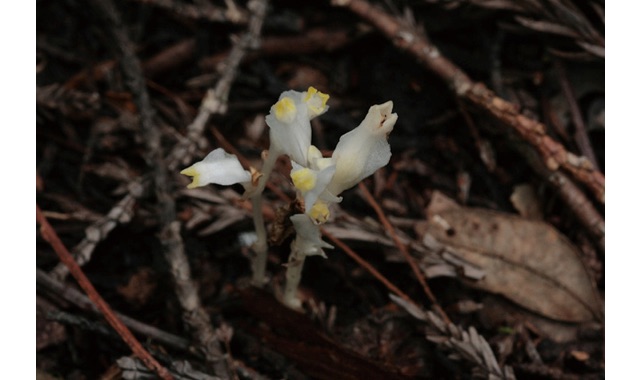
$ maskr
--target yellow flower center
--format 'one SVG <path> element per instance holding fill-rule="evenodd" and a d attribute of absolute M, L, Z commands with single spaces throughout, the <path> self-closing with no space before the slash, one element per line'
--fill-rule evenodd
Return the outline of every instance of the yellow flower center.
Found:
<path fill-rule="evenodd" d="M 274 105 L 274 109 L 275 117 L 279 120 L 283 122 L 289 123 L 293 121 L 295 117 L 296 113 L 296 107 L 294 101 L 288 97 L 284 97 Z"/>
<path fill-rule="evenodd" d="M 291 176 L 294 186 L 298 189 L 303 192 L 307 192 L 314 188 L 316 184 L 316 175 L 311 169 L 307 168 L 303 168 L 291 173 Z"/>
<path fill-rule="evenodd" d="M 317 201 L 313 206 L 309 212 L 309 216 L 317 222 L 321 224 L 326 222 L 330 216 L 330 212 L 326 203 L 321 201 Z"/>
<path fill-rule="evenodd" d="M 195 169 L 195 165 L 185 169 L 180 172 L 181 174 L 193 177 L 192 183 L 187 186 L 188 189 L 192 189 L 200 186 L 200 182 L 199 177 L 200 179 L 200 174 L 196 168 Z"/>
<path fill-rule="evenodd" d="M 303 99 L 314 116 L 321 114 L 325 110 L 329 95 L 323 93 L 319 91 L 314 87 L 310 86 L 307 91 Z"/>

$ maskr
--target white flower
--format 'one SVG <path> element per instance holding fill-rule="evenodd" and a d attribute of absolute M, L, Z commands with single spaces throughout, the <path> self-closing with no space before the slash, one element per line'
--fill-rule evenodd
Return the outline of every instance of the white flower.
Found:
<path fill-rule="evenodd" d="M 279 101 L 272 106 L 270 112 L 266 117 L 266 122 L 270 129 L 270 137 L 272 148 L 277 155 L 286 154 L 295 162 L 303 166 L 307 164 L 307 152 L 311 143 L 311 129 L 310 120 L 315 117 L 325 112 L 329 108 L 326 104 L 329 96 L 318 91 L 312 86 L 305 93 L 291 90 L 283 92 L 280 96 Z"/>
<path fill-rule="evenodd" d="M 250 172 L 245 170 L 240 163 L 235 155 L 226 153 L 221 147 L 211 152 L 201 161 L 181 171 L 181 174 L 193 177 L 192 183 L 187 186 L 190 189 L 210 184 L 229 185 L 240 183 L 250 183 L 252 178 Z"/>
<path fill-rule="evenodd" d="M 319 226 L 314 223 L 308 215 L 304 214 L 297 214 L 290 217 L 291 220 L 296 231 L 296 237 L 292 245 L 292 250 L 304 255 L 307 256 L 319 255 L 326 258 L 323 248 L 333 249 L 334 247 L 321 239 L 321 234 Z"/>
<path fill-rule="evenodd" d="M 365 118 L 358 127 L 342 136 L 339 141 L 333 153 L 332 158 L 336 166 L 336 171 L 327 189 L 329 193 L 336 195 L 355 185 L 363 179 L 369 176 L 389 162 L 391 155 L 390 146 L 387 140 L 398 118 L 397 113 L 392 113 L 393 102 L 389 101 L 383 104 L 371 106 Z"/>

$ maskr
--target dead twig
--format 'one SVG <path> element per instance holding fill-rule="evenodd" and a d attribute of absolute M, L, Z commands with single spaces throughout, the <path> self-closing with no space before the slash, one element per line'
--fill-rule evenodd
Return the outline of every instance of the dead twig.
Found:
<path fill-rule="evenodd" d="M 169 372 L 147 352 L 124 324 L 123 324 L 110 307 L 99 294 L 77 264 L 43 214 L 38 205 L 36 205 L 36 218 L 40 228 L 41 235 L 52 247 L 62 262 L 69 267 L 70 272 L 80 286 L 102 313 L 111 326 L 116 330 L 123 340 L 132 350 L 135 355 L 142 360 L 145 365 L 156 372 L 159 377 L 166 380 L 174 379 Z"/>
<path fill-rule="evenodd" d="M 43 290 L 50 292 L 81 309 L 87 311 L 95 312 L 99 314 L 100 311 L 90 299 L 74 288 L 68 286 L 41 270 L 36 268 L 36 285 Z M 189 351 L 190 345 L 187 340 L 164 331 L 117 312 L 114 312 L 123 324 L 135 332 L 143 335 L 168 346 L 185 351 Z"/>
<path fill-rule="evenodd" d="M 389 289 L 393 293 L 405 301 L 410 304 L 417 305 L 417 303 L 410 298 L 407 294 L 403 292 L 392 283 L 378 271 L 374 267 L 361 257 L 347 245 L 339 239 L 335 237 L 325 229 L 321 228 L 322 234 L 335 244 L 362 267 Z"/>
<path fill-rule="evenodd" d="M 221 346 L 211 325 L 210 318 L 202 306 L 197 291 L 197 287 L 191 279 L 189 265 L 180 233 L 180 224 L 176 219 L 176 207 L 167 179 L 169 171 L 165 163 L 161 145 L 161 133 L 154 120 L 155 114 L 145 84 L 141 66 L 116 9 L 110 0 L 94 0 L 94 5 L 103 17 L 118 50 L 124 74 L 128 81 L 128 86 L 133 94 L 140 113 L 140 123 L 146 146 L 145 161 L 152 171 L 153 179 L 153 186 L 158 204 L 158 217 L 161 227 L 158 235 L 165 258 L 169 264 L 176 288 L 176 293 L 185 313 L 184 320 L 193 330 L 193 336 L 204 352 L 206 361 L 210 364 L 217 375 L 229 378 L 230 373 L 225 361 Z"/>
<path fill-rule="evenodd" d="M 148 181 L 144 182 L 142 178 L 138 178 L 128 185 L 129 192 L 111 209 L 105 217 L 87 228 L 88 233 L 84 240 L 74 249 L 74 254 L 79 254 L 83 257 L 78 259 L 80 265 L 83 265 L 90 260 L 92 251 L 99 242 L 108 236 L 115 226 L 123 221 L 133 209 L 135 203 L 146 191 L 149 185 Z M 213 113 L 201 106 L 200 112 L 192 124 L 188 127 L 187 138 L 181 143 L 175 145 L 164 161 L 169 163 L 169 170 L 176 170 L 181 157 L 185 157 L 187 161 L 192 160 L 192 155 L 186 153 L 194 150 L 193 148 L 203 140 L 201 137 L 208 119 Z M 242 58 L 240 54 L 248 47 L 237 44 L 233 46 L 238 53 L 229 55 L 229 59 L 224 65 L 225 69 L 221 78 L 213 92 L 222 98 L 226 99 L 238 65 Z M 260 13 L 255 15 L 256 20 L 249 32 L 253 35 L 248 40 L 254 41 L 259 38 L 259 29 L 257 25 L 265 17 L 266 5 L 257 8 Z M 177 50 L 181 51 L 185 49 L 189 50 L 193 48 L 192 41 L 183 41 Z M 289 199 L 280 189 L 267 185 L 273 191 L 282 198 Z M 60 267 L 55 267 L 54 272 L 58 278 L 63 278 L 65 270 Z M 223 136 L 215 131 L 216 137 L 221 144 L 226 142 Z M 166 56 L 175 51 L 170 49 L 166 50 Z M 231 151 L 229 143 L 224 148 Z M 164 62 L 166 60 L 158 58 L 157 60 Z M 246 159 L 243 163 L 248 167 Z M 148 62 L 155 61 L 152 57 Z"/>
<path fill-rule="evenodd" d="M 394 295 L 390 295 L 391 299 L 400 306 L 404 308 L 408 313 L 427 324 L 426 339 L 438 345 L 442 349 L 449 352 L 452 359 L 459 360 L 464 360 L 470 363 L 474 366 L 473 372 L 476 378 L 515 380 L 515 374 L 510 366 L 500 366 L 491 348 L 485 338 L 472 326 L 468 329 L 465 329 L 452 323 L 447 323 L 441 319 L 434 313 L 430 311 L 424 311 L 414 305 L 410 305 Z"/>
<path fill-rule="evenodd" d="M 380 206 L 368 190 L 362 181 L 358 186 L 365 199 L 375 211 L 379 219 L 387 232 L 393 240 L 396 246 L 400 251 L 405 259 L 408 263 L 422 287 L 425 293 L 432 303 L 434 308 L 438 313 L 447 323 L 451 323 L 451 321 L 438 302 L 431 290 L 427 282 L 423 273 L 420 269 L 415 259 L 411 255 L 407 249 L 406 245 L 401 242 L 394 228 L 389 221 Z"/>
<path fill-rule="evenodd" d="M 562 91 L 568 103 L 571 116 L 575 129 L 575 141 L 582 154 L 590 160 L 592 165 L 599 171 L 598 163 L 586 130 L 585 123 L 578 105 L 576 101 L 575 95 L 567 77 L 565 68 L 562 62 L 558 59 L 554 60 L 554 65 Z"/>
<path fill-rule="evenodd" d="M 133 216 L 133 209 L 137 198 L 141 197 L 142 187 L 137 180 L 129 184 L 130 192 L 124 197 L 103 217 L 95 222 L 85 229 L 85 238 L 73 248 L 72 253 L 75 260 L 81 266 L 90 261 L 93 252 L 99 243 L 104 240 L 117 225 L 130 221 Z M 60 280 L 64 280 L 69 272 L 68 268 L 64 264 L 60 263 L 51 271 L 51 275 Z"/>
<path fill-rule="evenodd" d="M 187 133 L 184 139 L 177 144 L 167 159 L 169 170 L 175 170 L 179 165 L 183 165 L 193 160 L 194 155 L 198 154 L 198 149 L 202 149 L 202 134 L 211 115 L 218 114 L 225 114 L 228 106 L 227 102 L 230 89 L 239 65 L 249 49 L 256 49 L 260 43 L 260 34 L 268 3 L 266 0 L 253 0 L 248 3 L 248 7 L 251 12 L 248 29 L 234 44 L 222 68 L 222 75 L 214 88 L 208 90 L 206 95 L 201 104 L 197 115 L 193 122 L 187 127 Z"/>
<path fill-rule="evenodd" d="M 546 134 L 544 125 L 521 114 L 517 106 L 497 96 L 482 83 L 472 81 L 467 74 L 440 53 L 441 52 L 413 27 L 390 15 L 365 0 L 332 0 L 335 5 L 346 6 L 353 12 L 374 25 L 398 47 L 414 55 L 423 66 L 436 74 L 449 84 L 455 95 L 481 109 L 514 131 L 541 155 L 545 164 L 550 171 L 557 171 L 561 168 L 567 171 L 575 179 L 586 186 L 601 203 L 605 203 L 605 177 L 586 158 L 577 156 L 568 151 L 559 143 Z"/>
<path fill-rule="evenodd" d="M 332 52 L 344 47 L 353 39 L 348 29 L 337 29 L 329 30 L 326 28 L 313 28 L 304 32 L 304 34 L 293 36 L 265 36 L 262 40 L 259 49 L 254 53 L 249 54 L 245 57 L 245 61 L 255 59 L 256 57 L 284 55 L 312 54 L 320 52 Z M 200 68 L 205 69 L 214 68 L 228 56 L 230 52 L 223 52 L 201 59 L 198 64 Z"/>
<path fill-rule="evenodd" d="M 605 251 L 605 223 L 603 218 L 590 201 L 578 187 L 570 179 L 560 172 L 548 173 L 548 180 L 556 190 L 564 201 L 572 211 L 589 234 L 594 238 L 599 249 L 604 253 Z"/>
<path fill-rule="evenodd" d="M 139 361 L 134 358 L 128 357 L 122 357 L 116 361 L 118 367 L 122 372 L 122 379 L 127 380 L 134 380 L 153 379 L 154 377 Z M 170 371 L 172 375 L 176 377 L 177 380 L 220 380 L 220 377 L 210 375 L 200 371 L 193 369 L 190 363 L 186 361 L 175 361 L 171 363 Z"/>
<path fill-rule="evenodd" d="M 462 5 L 472 4 L 476 6 L 491 9 L 509 11 L 521 14 L 515 16 L 515 20 L 526 28 L 538 32 L 563 36 L 573 39 L 576 44 L 595 57 L 604 58 L 605 43 L 604 38 L 601 34 L 592 24 L 588 17 L 570 0 L 536 1 L 499 0 L 495 1 L 487 0 L 425 0 L 432 3 L 439 3 L 448 9 L 452 9 Z M 604 25 L 604 9 L 596 1 L 590 4 L 600 19 L 599 21 Z M 604 6 L 604 0 L 601 5 Z"/>
<path fill-rule="evenodd" d="M 248 19 L 247 12 L 234 6 L 229 7 L 226 9 L 213 5 L 207 2 L 198 2 L 197 5 L 186 3 L 182 1 L 164 0 L 135 0 L 141 3 L 147 4 L 173 12 L 181 16 L 196 19 L 202 19 L 214 22 L 227 22 L 235 24 L 246 24 Z"/>

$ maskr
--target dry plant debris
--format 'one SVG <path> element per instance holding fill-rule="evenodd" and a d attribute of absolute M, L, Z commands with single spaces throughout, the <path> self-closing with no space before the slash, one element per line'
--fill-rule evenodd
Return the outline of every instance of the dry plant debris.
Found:
<path fill-rule="evenodd" d="M 291 378 L 295 379 L 516 378 L 594 379 L 604 377 L 604 162 L 604 0 L 546 0 L 427 0 L 422 2 L 346 0 L 304 3 L 258 0 L 191 1 L 187 0 L 67 0 L 38 3 L 36 52 L 37 190 L 37 307 L 37 377 L 87 379 L 169 378 L 194 380 Z M 398 120 L 390 137 L 391 161 L 354 189 L 346 189 L 321 232 L 335 248 L 326 260 L 308 261 L 297 292 L 302 312 L 291 311 L 278 302 L 285 281 L 284 270 L 293 236 L 289 217 L 301 210 L 291 186 L 289 159 L 277 159 L 261 205 L 242 198 L 242 188 L 212 186 L 186 191 L 187 180 L 177 173 L 218 147 L 234 154 L 245 168 L 259 167 L 269 143 L 265 116 L 284 90 L 305 90 L 311 86 L 330 96 L 330 111 L 312 120 L 313 142 L 323 157 L 331 157 L 339 137 L 357 125 L 370 105 L 392 100 Z M 266 286 L 261 291 L 250 287 L 254 214 L 267 222 Z"/>
<path fill-rule="evenodd" d="M 456 207 L 449 208 L 429 207 L 427 211 L 428 222 L 416 226 L 422 236 L 428 235 L 441 243 L 451 247 L 462 257 L 483 270 L 486 276 L 470 285 L 503 295 L 515 302 L 546 317 L 562 321 L 584 322 L 602 318 L 601 312 L 602 308 L 598 294 L 575 246 L 551 226 L 543 222 L 525 219 L 514 215 L 487 210 Z"/>

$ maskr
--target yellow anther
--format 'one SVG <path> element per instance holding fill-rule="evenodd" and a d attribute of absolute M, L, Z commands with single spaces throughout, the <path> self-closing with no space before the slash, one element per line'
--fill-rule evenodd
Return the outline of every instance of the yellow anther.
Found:
<path fill-rule="evenodd" d="M 303 100 L 307 105 L 314 115 L 318 115 L 322 113 L 326 108 L 326 104 L 330 96 L 319 91 L 315 87 L 310 86 L 307 91 L 305 96 Z"/>
<path fill-rule="evenodd" d="M 200 174 L 195 167 L 196 166 L 191 166 L 181 171 L 180 173 L 188 176 L 193 177 L 192 182 L 191 184 L 187 185 L 187 189 L 192 189 L 197 187 L 200 186 L 199 183 Z"/>
<path fill-rule="evenodd" d="M 309 212 L 309 216 L 317 222 L 321 224 L 326 222 L 329 218 L 330 214 L 329 208 L 328 208 L 327 204 L 321 201 L 317 201 L 313 206 Z"/>
<path fill-rule="evenodd" d="M 296 112 L 296 107 L 294 101 L 288 97 L 284 97 L 278 101 L 274 106 L 275 117 L 279 120 L 284 122 L 289 123 L 295 118 Z"/>
<path fill-rule="evenodd" d="M 315 187 L 316 183 L 316 175 L 311 169 L 307 168 L 302 168 L 302 169 L 292 172 L 291 176 L 294 186 L 298 189 L 303 192 L 307 192 L 311 190 Z"/>

